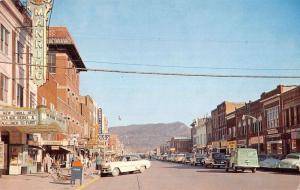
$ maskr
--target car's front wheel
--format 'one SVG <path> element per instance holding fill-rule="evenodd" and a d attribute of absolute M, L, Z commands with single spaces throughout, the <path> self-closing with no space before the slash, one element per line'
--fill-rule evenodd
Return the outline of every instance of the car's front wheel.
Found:
<path fill-rule="evenodd" d="M 112 172 L 112 176 L 116 177 L 117 176 L 120 174 L 120 170 L 118 168 L 114 168 Z"/>

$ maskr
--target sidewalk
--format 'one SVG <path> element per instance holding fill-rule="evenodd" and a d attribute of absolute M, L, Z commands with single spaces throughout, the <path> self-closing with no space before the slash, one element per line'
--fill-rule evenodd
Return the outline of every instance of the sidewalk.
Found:
<path fill-rule="evenodd" d="M 47 174 L 43 173 L 36 174 L 20 175 L 16 176 L 10 175 L 2 175 L 2 178 L 0 178 L 0 189 L 10 190 L 14 190 L 18 189 L 23 190 L 65 190 L 82 189 L 87 185 L 101 178 L 97 175 L 92 174 L 94 170 L 94 168 L 90 168 L 84 173 L 86 174 L 83 179 L 82 186 L 80 186 L 80 181 L 78 180 L 77 179 L 75 185 L 70 184 L 69 180 L 63 183 L 55 183 L 52 178 L 52 177 Z"/>

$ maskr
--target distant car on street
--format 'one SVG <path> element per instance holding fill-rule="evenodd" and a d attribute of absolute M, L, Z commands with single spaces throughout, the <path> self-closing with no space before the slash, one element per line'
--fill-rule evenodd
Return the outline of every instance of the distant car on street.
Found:
<path fill-rule="evenodd" d="M 290 153 L 292 154 L 288 154 L 285 159 L 281 160 L 278 164 L 278 168 L 284 169 L 288 169 L 300 171 L 300 153 Z"/>
<path fill-rule="evenodd" d="M 183 153 L 179 154 L 176 154 L 175 157 L 175 162 L 178 163 L 183 163 L 184 157 L 185 159 L 185 154 L 181 154 Z"/>
<path fill-rule="evenodd" d="M 132 172 L 138 171 L 142 173 L 143 172 L 151 166 L 151 162 L 149 160 L 141 159 L 140 156 L 136 155 L 127 155 L 125 156 L 121 156 L 116 158 L 116 161 L 105 163 L 101 165 L 101 175 L 110 174 L 113 176 L 117 176 L 121 173 Z"/>
<path fill-rule="evenodd" d="M 204 161 L 205 155 L 199 154 L 195 154 L 197 155 L 193 155 L 191 159 L 191 165 L 195 165 L 193 166 L 199 165 L 203 165 L 204 163 Z"/>
<path fill-rule="evenodd" d="M 185 156 L 183 160 L 183 163 L 186 164 L 190 164 L 191 162 L 191 160 L 193 156 L 191 153 L 187 153 L 186 155 L 185 153 Z"/>

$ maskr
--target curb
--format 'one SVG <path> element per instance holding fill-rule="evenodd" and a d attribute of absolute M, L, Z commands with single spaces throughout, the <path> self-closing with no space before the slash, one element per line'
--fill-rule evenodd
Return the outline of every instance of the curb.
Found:
<path fill-rule="evenodd" d="M 83 190 L 84 189 L 93 183 L 100 179 L 99 175 L 98 177 L 93 177 L 95 178 L 90 180 L 86 183 L 85 183 L 82 185 L 76 188 L 76 190 Z"/>

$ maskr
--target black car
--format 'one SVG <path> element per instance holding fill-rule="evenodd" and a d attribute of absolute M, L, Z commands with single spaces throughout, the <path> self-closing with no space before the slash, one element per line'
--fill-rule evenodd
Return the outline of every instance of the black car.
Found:
<path fill-rule="evenodd" d="M 211 153 L 208 157 L 203 160 L 205 168 L 206 167 L 218 167 L 225 166 L 226 162 L 227 164 L 228 159 L 224 153 L 218 153 L 214 152 L 216 153 Z"/>

